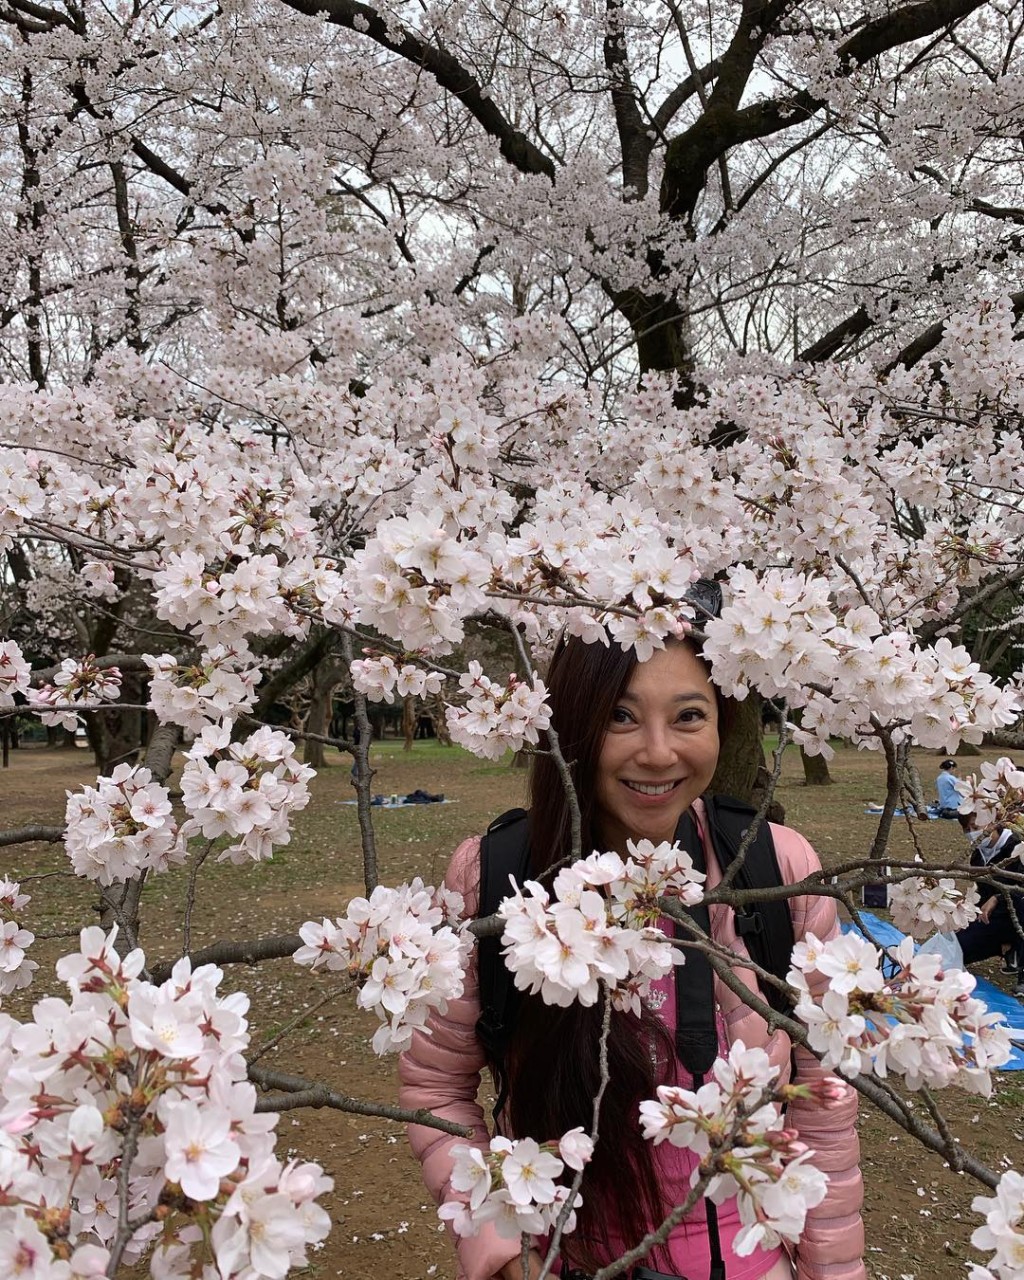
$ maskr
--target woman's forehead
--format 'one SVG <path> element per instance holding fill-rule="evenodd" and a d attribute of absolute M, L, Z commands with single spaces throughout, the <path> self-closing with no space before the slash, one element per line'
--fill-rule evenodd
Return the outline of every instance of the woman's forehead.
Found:
<path fill-rule="evenodd" d="M 623 696 L 633 697 L 658 695 L 668 700 L 692 694 L 708 695 L 710 687 L 710 678 L 705 664 L 689 646 L 682 644 L 672 644 L 654 653 L 651 658 L 635 667 Z"/>

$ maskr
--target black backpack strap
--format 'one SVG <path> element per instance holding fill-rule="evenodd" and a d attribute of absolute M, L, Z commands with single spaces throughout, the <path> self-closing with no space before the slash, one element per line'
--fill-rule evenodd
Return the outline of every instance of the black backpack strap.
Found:
<path fill-rule="evenodd" d="M 706 956 L 698 950 L 687 950 L 685 964 L 675 966 L 676 1015 L 675 1044 L 677 1057 L 692 1075 L 694 1088 L 699 1090 L 718 1055 L 718 1043 L 713 971 Z M 788 902 L 759 902 L 735 914 L 737 931 L 744 939 L 753 960 L 784 979 L 795 942 Z M 754 811 L 729 798 L 705 797 L 709 841 L 722 872 L 734 862 L 744 835 L 754 815 Z M 773 887 L 782 883 L 770 827 L 764 821 L 755 833 L 736 876 L 737 888 Z M 677 826 L 675 839 L 690 854 L 696 871 L 708 871 L 701 837 L 691 813 L 685 813 Z M 709 1280 L 726 1280 L 716 1205 L 704 1198 L 711 1266 Z M 693 921 L 711 936 L 710 910 L 705 903 L 687 909 Z M 786 1007 L 782 993 L 773 988 L 763 993 L 771 1007 Z"/>
<path fill-rule="evenodd" d="M 784 980 L 789 970 L 795 939 L 789 900 L 759 900 L 735 911 L 736 931 L 743 940 L 752 959 L 767 971 Z M 755 810 L 730 797 L 708 796 L 704 798 L 708 831 L 716 859 L 723 874 L 736 858 L 742 841 L 755 816 Z M 761 821 L 734 880 L 736 888 L 749 889 L 776 887 L 784 883 L 768 821 Z M 769 984 L 762 994 L 766 1002 L 778 1012 L 788 1012 L 791 1006 L 785 994 Z"/>
<path fill-rule="evenodd" d="M 492 1112 L 496 1120 L 507 1099 L 507 1081 L 504 1068 L 505 1053 L 519 995 L 512 976 L 502 957 L 500 934 L 480 939 L 477 948 L 479 991 L 481 1012 L 476 1024 L 476 1034 L 484 1048 L 493 1075 L 498 1096 Z M 510 876 L 520 885 L 527 878 L 529 863 L 528 813 L 522 809 L 511 809 L 491 823 L 480 844 L 480 894 L 478 916 L 482 919 L 494 914 L 502 900 L 511 894 Z"/>
<path fill-rule="evenodd" d="M 709 1072 L 718 1055 L 718 1040 L 715 1013 L 714 974 L 706 955 L 695 949 L 685 949 L 685 963 L 675 965 L 676 1024 L 675 1029 L 675 1043 L 676 1055 L 695 1080 Z M 696 870 L 706 872 L 706 864 L 703 847 L 692 813 L 688 811 L 681 816 L 674 838 L 691 856 Z M 710 913 L 707 905 L 701 902 L 684 909 L 709 937 L 711 932 Z M 682 936 L 674 925 L 675 936 Z"/>

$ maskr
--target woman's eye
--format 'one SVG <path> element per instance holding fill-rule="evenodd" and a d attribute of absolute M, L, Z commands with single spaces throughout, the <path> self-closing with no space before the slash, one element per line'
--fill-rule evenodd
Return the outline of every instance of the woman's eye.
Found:
<path fill-rule="evenodd" d="M 630 712 L 624 707 L 616 707 L 611 714 L 611 724 L 627 724 L 632 723 L 633 718 Z"/>
<path fill-rule="evenodd" d="M 696 724 L 704 721 L 705 717 L 705 713 L 698 708 L 687 708 L 680 712 L 677 721 L 686 724 Z"/>

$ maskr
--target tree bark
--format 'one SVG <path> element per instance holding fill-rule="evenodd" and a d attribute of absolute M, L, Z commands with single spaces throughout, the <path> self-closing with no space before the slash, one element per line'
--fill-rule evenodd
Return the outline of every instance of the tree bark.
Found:
<path fill-rule="evenodd" d="M 440 745 L 450 747 L 452 743 L 445 714 L 444 705 L 440 695 L 436 694 L 431 696 L 424 705 L 432 720 L 437 740 Z"/>
<path fill-rule="evenodd" d="M 758 772 L 763 763 L 761 740 L 761 697 L 752 691 L 743 702 L 725 698 L 719 724 L 721 750 L 716 770 L 709 788 L 711 794 L 732 796 L 747 803 L 753 802 L 758 781 Z"/>
<path fill-rule="evenodd" d="M 333 717 L 333 694 L 344 673 L 340 665 L 333 661 L 323 660 L 313 669 L 310 684 L 310 703 L 304 726 L 307 732 L 326 736 Z M 325 760 L 325 744 L 308 738 L 303 745 L 303 762 L 316 770 L 323 768 Z"/>
<path fill-rule="evenodd" d="M 144 739 L 147 728 L 146 712 L 131 708 L 120 708 L 114 703 L 110 709 L 86 714 L 86 733 L 94 752 L 97 769 L 101 775 L 108 776 L 116 765 L 123 762 L 135 764 L 145 744 Z M 138 671 L 123 671 L 122 675 L 121 696 L 126 703 L 140 704 L 146 701 L 146 681 Z"/>
<path fill-rule="evenodd" d="M 801 745 L 800 751 L 804 772 L 804 781 L 806 786 L 824 786 L 831 785 L 833 781 L 829 771 L 827 762 L 824 755 L 809 755 Z"/>

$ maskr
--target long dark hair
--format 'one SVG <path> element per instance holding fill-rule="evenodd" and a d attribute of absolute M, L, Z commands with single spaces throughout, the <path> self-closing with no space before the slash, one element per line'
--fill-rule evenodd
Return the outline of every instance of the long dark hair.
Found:
<path fill-rule="evenodd" d="M 563 1253 L 576 1266 L 593 1271 L 607 1260 L 611 1234 L 632 1246 L 663 1219 L 666 1209 L 648 1144 L 642 1137 L 637 1118 L 640 1100 L 653 1097 L 657 1086 L 674 1078 L 673 1041 L 658 1015 L 645 1006 L 640 1016 L 612 1011 L 607 1050 L 611 1081 L 602 1100 L 599 1122 L 600 1138 L 583 1180 L 577 1232 L 565 1238 Z M 520 1000 L 504 1062 L 508 1086 L 507 1123 L 511 1133 L 545 1142 L 580 1124 L 589 1133 L 600 1079 L 599 1054 L 602 1017 L 601 1006 L 557 1008 L 525 994 Z M 558 644 L 546 679 L 552 716 L 562 755 L 569 764 L 581 811 L 583 856 L 602 845 L 595 804 L 595 779 L 601 750 L 614 707 L 627 687 L 638 664 L 634 650 L 571 638 Z M 561 775 L 549 754 L 534 756 L 529 780 L 531 876 L 544 881 L 546 872 L 571 853 L 570 812 Z M 655 1265 L 669 1266 L 667 1250 L 652 1251 Z"/>

